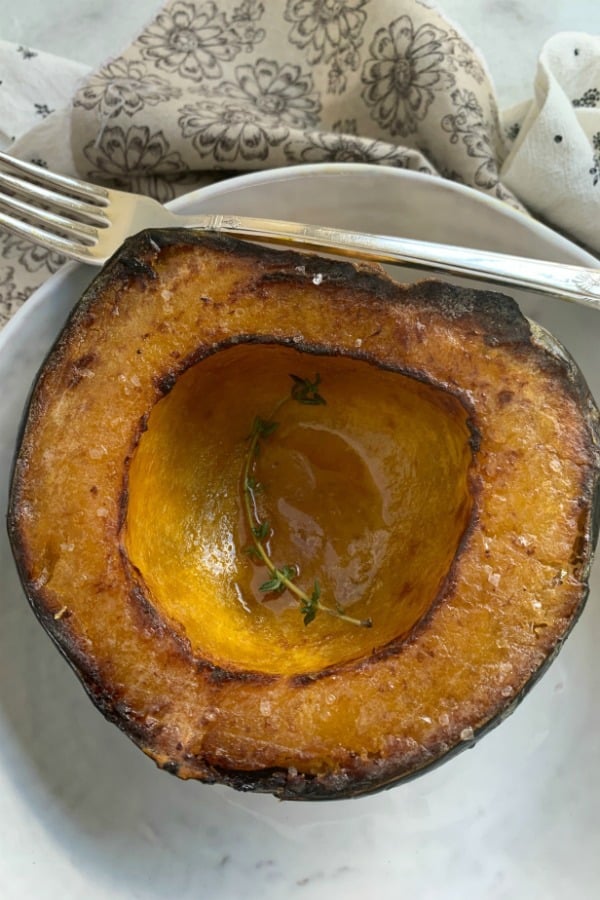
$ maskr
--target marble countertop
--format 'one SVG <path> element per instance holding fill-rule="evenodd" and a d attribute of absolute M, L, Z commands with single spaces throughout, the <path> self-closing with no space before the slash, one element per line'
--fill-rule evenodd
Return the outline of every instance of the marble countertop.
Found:
<path fill-rule="evenodd" d="M 495 83 L 501 108 L 506 107 L 525 99 L 530 95 L 538 54 L 544 42 L 558 31 L 584 31 L 590 33 L 600 33 L 600 4 L 595 0 L 520 0 L 446 0 L 440 5 L 482 51 Z M 19 0 L 0 0 L 0 37 L 95 66 L 124 47 L 162 5 L 158 0 L 62 0 Z"/>

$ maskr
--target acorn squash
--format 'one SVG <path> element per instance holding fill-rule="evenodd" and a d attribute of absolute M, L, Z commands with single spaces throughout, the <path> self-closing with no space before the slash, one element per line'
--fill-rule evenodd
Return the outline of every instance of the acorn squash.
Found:
<path fill-rule="evenodd" d="M 143 232 L 127 242 L 86 291 L 43 367 L 31 398 L 15 463 L 8 520 L 11 542 L 26 594 L 42 624 L 70 663 L 97 707 L 163 768 L 178 775 L 299 800 L 363 795 L 415 775 L 472 743 L 513 708 L 559 649 L 583 607 L 597 531 L 599 465 L 598 412 L 578 369 L 559 345 L 502 294 L 469 290 L 435 281 L 398 285 L 377 269 L 178 230 Z M 314 403 L 283 402 L 297 384 L 312 386 Z M 284 568 L 305 599 L 278 581 Z M 270 571 L 256 549 L 255 534 L 274 565 Z"/>

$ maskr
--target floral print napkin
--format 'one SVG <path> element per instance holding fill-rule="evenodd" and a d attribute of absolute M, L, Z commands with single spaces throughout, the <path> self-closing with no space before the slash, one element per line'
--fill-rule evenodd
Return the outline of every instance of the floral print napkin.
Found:
<path fill-rule="evenodd" d="M 412 0 L 289 0 L 270 5 L 258 0 L 223 0 L 219 3 L 171 1 L 121 57 L 94 74 L 75 97 L 73 120 L 75 158 L 78 169 L 88 177 L 148 189 L 165 201 L 189 186 L 191 172 L 241 171 L 301 163 L 350 160 L 438 172 L 515 202 L 499 181 L 497 160 L 505 151 L 494 98 L 482 63 L 468 41 L 428 3 Z"/>
<path fill-rule="evenodd" d="M 489 74 L 476 49 L 435 4 L 419 0 L 226 0 L 170 0 L 124 53 L 82 79 L 67 106 L 50 115 L 9 147 L 13 154 L 90 180 L 151 195 L 164 202 L 196 187 L 241 171 L 306 163 L 355 161 L 410 169 L 455 180 L 523 209 L 522 203 L 599 251 L 600 240 L 589 219 L 600 211 L 600 113 L 599 40 L 582 35 L 566 35 L 561 46 L 548 48 L 540 62 L 535 98 L 501 119 Z M 53 253 L 44 255 L 5 235 L 0 235 L 0 316 L 7 318 L 29 293 L 59 262 Z M 69 128 L 70 144 L 56 138 Z"/>

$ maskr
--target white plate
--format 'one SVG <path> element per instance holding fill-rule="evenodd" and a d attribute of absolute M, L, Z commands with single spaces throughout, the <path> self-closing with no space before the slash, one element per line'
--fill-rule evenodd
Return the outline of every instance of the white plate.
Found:
<path fill-rule="evenodd" d="M 354 801 L 280 804 L 271 797 L 237 794 L 228 789 L 181 782 L 155 769 L 131 743 L 97 713 L 30 612 L 17 579 L 5 534 L 0 537 L 0 806 L 1 816 L 0 895 L 4 898 L 172 898 L 257 898 L 268 900 L 372 897 L 381 900 L 413 895 L 420 900 L 595 898 L 600 876 L 598 845 L 600 796 L 600 712 L 598 569 L 587 609 L 558 660 L 513 716 L 477 746 L 422 778 L 379 795 Z M 176 207 L 183 212 L 216 211 L 270 216 L 468 244 L 570 262 L 595 262 L 577 247 L 500 203 L 453 184 L 393 169 L 326 165 L 274 171 L 236 178 L 180 199 Z M 0 503 L 5 507 L 13 448 L 24 402 L 36 371 L 93 271 L 74 264 L 48 281 L 17 314 L 0 336 Z M 600 316 L 583 308 L 519 293 L 526 311 L 559 335 L 583 368 L 596 396 L 600 398 Z"/>

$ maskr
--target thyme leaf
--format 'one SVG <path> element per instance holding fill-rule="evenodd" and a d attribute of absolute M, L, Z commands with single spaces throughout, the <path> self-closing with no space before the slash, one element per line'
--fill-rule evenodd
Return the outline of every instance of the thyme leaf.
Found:
<path fill-rule="evenodd" d="M 252 527 L 252 534 L 260 540 L 264 540 L 268 536 L 270 532 L 270 526 L 267 520 L 259 522 L 256 526 Z"/>
<path fill-rule="evenodd" d="M 304 625 L 310 624 L 315 618 L 318 610 L 321 591 L 319 583 L 316 579 L 314 583 L 314 588 L 311 596 L 301 603 L 300 609 L 303 616 Z"/>
<path fill-rule="evenodd" d="M 279 423 L 275 421 L 263 419 L 257 416 L 254 421 L 252 428 L 252 434 L 256 434 L 260 437 L 267 437 L 275 431 Z"/>
<path fill-rule="evenodd" d="M 260 482 L 256 480 L 255 476 L 249 475 L 246 481 L 245 488 L 249 489 L 255 493 L 262 491 L 262 486 Z"/>
<path fill-rule="evenodd" d="M 318 391 L 321 380 L 320 375 L 317 373 L 312 383 L 308 378 L 304 378 L 290 373 L 290 377 L 294 383 L 292 387 L 291 394 L 292 398 L 298 402 L 305 405 L 325 405 L 326 401 Z"/>
<path fill-rule="evenodd" d="M 249 545 L 243 549 L 243 552 L 251 558 L 260 561 L 262 560 L 262 558 L 256 547 L 253 545 Z"/>
<path fill-rule="evenodd" d="M 260 591 L 265 593 L 274 592 L 283 592 L 287 586 L 287 582 L 291 582 L 297 573 L 296 567 L 286 565 L 279 569 L 277 567 L 272 574 L 272 578 L 262 584 L 259 588 Z"/>

